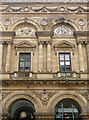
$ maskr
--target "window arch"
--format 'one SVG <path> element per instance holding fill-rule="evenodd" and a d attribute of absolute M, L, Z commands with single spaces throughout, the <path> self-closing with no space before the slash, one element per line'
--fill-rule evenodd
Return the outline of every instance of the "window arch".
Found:
<path fill-rule="evenodd" d="M 55 107 L 55 114 L 56 112 L 55 116 L 55 120 L 81 120 L 80 113 L 81 115 L 81 109 L 77 102 L 71 99 L 67 99 L 69 98 L 65 99 L 64 99 L 59 102 L 58 103 Z"/>

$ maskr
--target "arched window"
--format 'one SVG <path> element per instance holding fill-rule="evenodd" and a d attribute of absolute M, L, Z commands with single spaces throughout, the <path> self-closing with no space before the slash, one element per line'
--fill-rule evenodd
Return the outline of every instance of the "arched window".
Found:
<path fill-rule="evenodd" d="M 81 112 L 81 110 L 79 106 L 74 100 L 70 99 L 64 99 L 62 100 L 56 105 L 55 110 L 56 115 L 55 116 L 55 120 L 81 120 L 80 114 Z"/>

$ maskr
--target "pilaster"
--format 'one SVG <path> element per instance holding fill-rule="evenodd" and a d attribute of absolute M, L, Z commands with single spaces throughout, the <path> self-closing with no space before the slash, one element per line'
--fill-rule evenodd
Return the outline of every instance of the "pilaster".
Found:
<path fill-rule="evenodd" d="M 83 71 L 84 71 L 84 62 L 83 53 L 82 42 L 79 41 L 78 43 L 78 47 L 79 59 L 79 67 L 80 69 L 78 70 Z"/>
<path fill-rule="evenodd" d="M 2 62 L 3 50 L 3 41 L 1 41 L 0 44 L 0 73 L 2 70 Z"/>
<path fill-rule="evenodd" d="M 51 70 L 51 53 L 52 55 L 51 50 L 51 42 L 47 42 L 47 71 L 50 72 Z"/>
<path fill-rule="evenodd" d="M 39 71 L 42 72 L 43 70 L 43 42 L 39 42 Z"/>
<path fill-rule="evenodd" d="M 7 50 L 6 63 L 5 69 L 6 73 L 8 71 L 10 71 L 10 67 L 11 57 L 11 42 L 9 40 Z"/>

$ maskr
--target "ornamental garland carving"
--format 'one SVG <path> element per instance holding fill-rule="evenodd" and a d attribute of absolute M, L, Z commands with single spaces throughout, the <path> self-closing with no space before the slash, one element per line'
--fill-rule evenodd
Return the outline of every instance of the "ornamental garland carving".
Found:
<path fill-rule="evenodd" d="M 47 7 L 43 6 L 44 7 L 39 7 L 35 8 L 37 7 L 28 6 L 24 8 L 25 7 L 12 7 L 8 6 L 4 7 L 1 6 L 0 8 L 0 12 L 32 12 L 30 11 L 35 12 L 89 12 L 89 8 L 87 7 L 80 7 L 82 6 L 74 7 L 61 7 L 63 6 L 57 7 L 49 7 L 51 6 Z"/>

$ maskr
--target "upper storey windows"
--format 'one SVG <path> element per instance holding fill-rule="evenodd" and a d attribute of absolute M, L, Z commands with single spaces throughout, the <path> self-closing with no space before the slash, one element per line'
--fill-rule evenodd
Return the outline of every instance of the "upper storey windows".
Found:
<path fill-rule="evenodd" d="M 73 35 L 73 32 L 71 28 L 67 26 L 63 25 L 62 25 L 58 27 L 54 30 L 54 35 Z"/>

